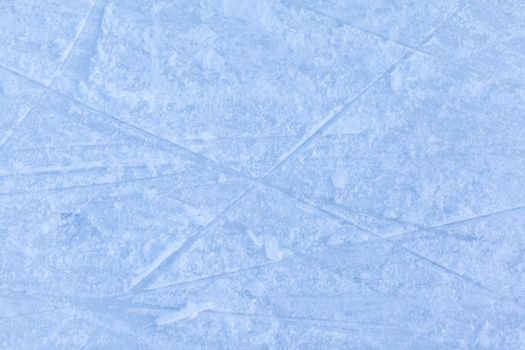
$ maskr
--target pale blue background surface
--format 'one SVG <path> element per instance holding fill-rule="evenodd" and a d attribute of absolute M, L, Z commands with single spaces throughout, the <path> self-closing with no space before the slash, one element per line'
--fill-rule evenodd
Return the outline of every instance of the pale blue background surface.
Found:
<path fill-rule="evenodd" d="M 0 0 L 0 349 L 450 349 L 525 349 L 525 2 L 518 0 L 127 0 Z"/>

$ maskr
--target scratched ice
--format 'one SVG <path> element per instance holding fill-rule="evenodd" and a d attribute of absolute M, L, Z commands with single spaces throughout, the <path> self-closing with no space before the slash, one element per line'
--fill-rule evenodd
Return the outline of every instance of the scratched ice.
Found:
<path fill-rule="evenodd" d="M 0 0 L 0 350 L 53 349 L 408 349 L 525 349 L 525 2 L 518 0 L 377 0 L 136 0 Z"/>

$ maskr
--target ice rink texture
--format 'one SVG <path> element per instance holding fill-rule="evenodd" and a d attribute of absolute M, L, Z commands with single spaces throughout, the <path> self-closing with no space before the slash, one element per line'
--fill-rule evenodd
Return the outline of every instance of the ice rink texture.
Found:
<path fill-rule="evenodd" d="M 464 349 L 525 350 L 525 0 L 0 0 L 0 349 L 4 350 L 355 349 L 415 350 Z"/>

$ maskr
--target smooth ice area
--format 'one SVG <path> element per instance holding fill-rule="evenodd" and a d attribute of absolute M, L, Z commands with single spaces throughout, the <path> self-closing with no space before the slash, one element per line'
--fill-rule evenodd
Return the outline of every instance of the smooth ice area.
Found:
<path fill-rule="evenodd" d="M 0 350 L 38 350 L 321 349 L 449 350 L 466 349 L 525 350 L 525 0 L 0 0 Z"/>

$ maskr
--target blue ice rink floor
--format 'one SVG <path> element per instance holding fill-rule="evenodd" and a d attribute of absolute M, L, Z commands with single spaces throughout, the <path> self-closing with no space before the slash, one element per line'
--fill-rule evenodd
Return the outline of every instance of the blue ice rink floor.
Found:
<path fill-rule="evenodd" d="M 13 350 L 327 349 L 448 350 L 464 349 L 525 350 L 525 1 L 519 0 L 55 0 L 0 0 L 0 349 Z"/>

